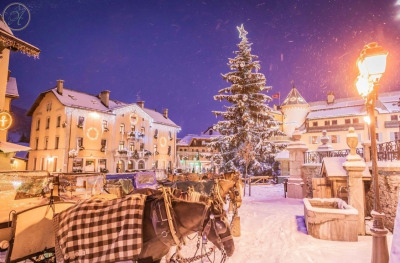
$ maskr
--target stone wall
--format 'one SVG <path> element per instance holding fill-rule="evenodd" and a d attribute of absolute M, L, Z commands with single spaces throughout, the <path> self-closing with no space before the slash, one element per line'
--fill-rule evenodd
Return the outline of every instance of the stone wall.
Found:
<path fill-rule="evenodd" d="M 385 223 L 385 227 L 393 232 L 394 224 L 395 219 L 396 215 L 397 206 L 400 187 L 400 165 L 387 165 L 387 163 L 380 162 L 378 165 L 379 187 L 380 193 L 380 202 L 381 206 L 386 218 Z M 372 182 L 370 188 L 366 194 L 367 214 L 365 215 L 369 215 L 373 208 L 374 196 L 373 185 Z"/>
<path fill-rule="evenodd" d="M 319 177 L 320 177 L 321 168 L 321 164 L 307 163 L 309 164 L 303 164 L 302 167 L 302 178 L 304 182 L 305 191 L 304 191 L 306 199 L 307 198 L 312 198 L 312 178 Z"/>

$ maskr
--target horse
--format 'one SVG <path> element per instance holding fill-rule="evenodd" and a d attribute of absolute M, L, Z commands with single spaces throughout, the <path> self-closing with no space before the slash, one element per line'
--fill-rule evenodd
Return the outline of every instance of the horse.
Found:
<path fill-rule="evenodd" d="M 196 232 L 207 237 L 214 245 L 229 257 L 234 253 L 234 243 L 230 231 L 229 223 L 223 210 L 213 204 L 211 206 L 201 202 L 191 202 L 176 198 L 172 196 L 164 196 L 154 195 L 148 197 L 145 205 L 143 225 L 143 242 L 142 251 L 138 260 L 139 263 L 158 262 L 168 253 L 171 247 L 176 245 L 180 247 L 182 240 L 187 236 Z M 152 218 L 152 212 L 154 208 L 154 203 L 166 198 L 170 198 L 170 202 L 171 216 L 176 233 L 173 235 L 173 230 L 166 234 L 157 234 L 154 225 L 154 218 Z"/>

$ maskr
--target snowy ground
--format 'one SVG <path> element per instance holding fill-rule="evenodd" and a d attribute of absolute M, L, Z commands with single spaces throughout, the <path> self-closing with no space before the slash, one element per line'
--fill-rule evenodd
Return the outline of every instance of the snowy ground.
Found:
<path fill-rule="evenodd" d="M 306 230 L 304 224 L 303 218 L 304 213 L 302 200 L 290 199 L 283 198 L 283 185 L 269 185 L 267 186 L 252 186 L 252 197 L 246 196 L 239 213 L 241 221 L 241 237 L 235 238 L 235 251 L 233 256 L 227 260 L 233 263 L 251 262 L 254 263 L 299 263 L 308 262 L 318 263 L 322 262 L 326 263 L 335 262 L 370 262 L 371 251 L 372 247 L 372 236 L 360 236 L 358 242 L 348 242 L 328 241 L 317 239 L 305 234 Z M 195 242 L 192 242 L 191 248 L 186 248 L 184 252 L 184 256 L 190 256 L 192 250 L 195 246 Z M 389 250 L 391 247 L 392 235 L 388 235 L 388 240 Z"/>
<path fill-rule="evenodd" d="M 226 262 L 239 263 L 247 262 L 256 263 L 298 263 L 309 262 L 317 263 L 344 262 L 361 263 L 370 262 L 370 258 L 372 246 L 372 236 L 367 236 L 359 237 L 359 242 L 347 242 L 327 241 L 314 238 L 306 234 L 303 218 L 304 213 L 302 200 L 290 199 L 283 198 L 283 185 L 269 185 L 267 186 L 252 186 L 252 197 L 246 196 L 239 212 L 241 223 L 241 237 L 234 238 L 235 244 L 235 250 L 234 255 Z M 195 250 L 196 238 L 183 248 L 183 255 L 188 257 L 192 256 Z M 392 235 L 388 235 L 388 242 L 389 250 L 391 247 Z M 219 262 L 220 255 L 218 251 L 215 262 Z M 0 257 L 0 263 L 4 258 L 4 253 Z"/>

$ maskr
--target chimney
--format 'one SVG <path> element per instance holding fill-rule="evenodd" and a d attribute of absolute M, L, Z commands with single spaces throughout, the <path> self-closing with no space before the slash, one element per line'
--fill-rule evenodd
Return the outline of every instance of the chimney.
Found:
<path fill-rule="evenodd" d="M 8 82 L 10 77 L 11 72 L 12 71 L 8 70 L 7 82 Z"/>
<path fill-rule="evenodd" d="M 137 101 L 137 105 L 141 108 L 143 109 L 144 107 L 144 101 Z"/>
<path fill-rule="evenodd" d="M 335 100 L 334 92 L 330 91 L 332 92 L 328 92 L 327 99 L 327 104 L 330 105 L 328 104 L 333 104 Z"/>
<path fill-rule="evenodd" d="M 63 86 L 64 80 L 57 80 L 57 94 L 58 92 L 61 96 L 63 93 Z"/>
<path fill-rule="evenodd" d="M 166 108 L 164 109 L 163 110 L 163 115 L 167 120 L 168 118 L 168 109 Z"/>
<path fill-rule="evenodd" d="M 99 95 L 100 101 L 101 99 L 102 104 L 108 108 L 109 106 L 109 97 L 110 91 L 108 90 L 104 90 L 106 91 L 102 91 Z"/>

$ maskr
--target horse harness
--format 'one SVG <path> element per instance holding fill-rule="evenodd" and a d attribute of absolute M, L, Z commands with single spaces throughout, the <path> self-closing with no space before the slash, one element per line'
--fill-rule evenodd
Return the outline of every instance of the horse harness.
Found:
<path fill-rule="evenodd" d="M 176 245 L 179 250 L 184 242 L 178 236 L 175 215 L 172 205 L 171 198 L 172 195 L 170 189 L 163 187 L 162 189 L 163 198 L 157 199 L 151 204 L 151 216 L 153 228 L 158 239 L 168 247 Z M 221 215 L 215 215 L 211 213 L 208 221 L 204 226 L 204 222 L 206 219 L 206 215 L 209 209 L 209 205 L 205 205 L 205 207 L 200 226 L 203 226 L 201 231 L 197 232 L 204 238 L 209 234 L 212 226 L 214 228 L 217 235 L 217 241 L 221 249 L 223 257 L 221 261 L 223 263 L 226 259 L 226 254 L 223 243 L 229 240 L 233 239 L 231 234 L 221 239 L 220 235 L 227 231 L 226 227 L 215 220 L 217 218 L 221 218 Z M 207 256 L 208 257 L 215 250 L 210 248 L 210 251 L 203 255 L 195 256 L 189 258 L 177 257 L 175 261 L 187 263 L 193 262 Z M 199 249 L 199 240 L 197 246 Z"/>

